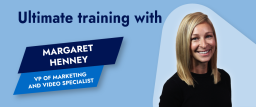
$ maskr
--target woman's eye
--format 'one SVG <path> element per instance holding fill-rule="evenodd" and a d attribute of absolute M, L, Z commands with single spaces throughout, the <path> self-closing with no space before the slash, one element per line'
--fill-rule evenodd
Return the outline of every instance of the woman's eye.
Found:
<path fill-rule="evenodd" d="M 193 38 L 190 40 L 198 40 L 198 38 Z"/>
<path fill-rule="evenodd" d="M 212 37 L 212 35 L 207 35 L 206 38 L 208 38 Z"/>

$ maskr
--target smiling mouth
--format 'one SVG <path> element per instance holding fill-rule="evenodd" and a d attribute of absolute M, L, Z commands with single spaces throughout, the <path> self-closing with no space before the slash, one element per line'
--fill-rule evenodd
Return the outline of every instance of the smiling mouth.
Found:
<path fill-rule="evenodd" d="M 200 51 L 197 52 L 201 54 L 205 54 L 209 53 L 210 50 L 205 50 L 207 51 L 202 51 L 198 52 Z"/>

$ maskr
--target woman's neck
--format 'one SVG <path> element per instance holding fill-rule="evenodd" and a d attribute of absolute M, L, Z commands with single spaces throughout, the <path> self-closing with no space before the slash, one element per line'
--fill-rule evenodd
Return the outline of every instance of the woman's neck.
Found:
<path fill-rule="evenodd" d="M 204 63 L 198 61 L 194 59 L 192 61 L 192 67 L 191 72 L 198 74 L 203 74 L 207 73 L 208 67 L 208 62 L 204 62 Z"/>

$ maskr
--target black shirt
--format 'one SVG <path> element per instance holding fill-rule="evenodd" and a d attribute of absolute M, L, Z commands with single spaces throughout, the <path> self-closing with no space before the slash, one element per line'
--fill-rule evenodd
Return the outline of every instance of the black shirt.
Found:
<path fill-rule="evenodd" d="M 221 81 L 216 84 L 214 84 L 214 79 L 212 74 L 211 76 L 211 70 L 209 69 L 206 74 L 196 74 L 191 72 L 192 75 L 196 82 L 194 82 L 195 87 L 191 86 L 188 86 L 185 82 L 180 79 L 177 73 L 175 73 L 172 77 L 168 79 L 164 85 L 163 89 L 162 94 L 160 97 L 160 100 L 159 107 L 230 107 L 232 106 L 231 97 L 231 84 L 230 77 L 228 73 L 221 69 L 218 69 L 221 75 Z"/>

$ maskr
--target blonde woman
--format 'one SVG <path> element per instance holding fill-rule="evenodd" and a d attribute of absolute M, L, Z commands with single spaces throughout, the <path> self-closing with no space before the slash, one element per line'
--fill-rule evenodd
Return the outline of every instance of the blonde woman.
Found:
<path fill-rule="evenodd" d="M 208 16 L 200 12 L 197 12 L 186 15 L 180 24 L 177 34 L 176 41 L 176 48 L 177 68 L 177 72 L 169 79 L 165 82 L 160 100 L 159 107 L 232 107 L 231 96 L 231 84 L 230 77 L 228 73 L 221 69 L 217 69 L 217 43 L 216 34 L 213 25 Z"/>

